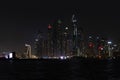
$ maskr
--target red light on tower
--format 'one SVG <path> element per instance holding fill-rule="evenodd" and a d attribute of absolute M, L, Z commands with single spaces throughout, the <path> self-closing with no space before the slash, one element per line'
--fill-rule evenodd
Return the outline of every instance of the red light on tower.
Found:
<path fill-rule="evenodd" d="M 94 45 L 91 41 L 89 44 L 90 49 L 91 48 L 95 47 L 94 46 Z"/>
<path fill-rule="evenodd" d="M 53 28 L 52 27 L 49 23 L 48 28 L 49 29 Z"/>
<path fill-rule="evenodd" d="M 103 46 L 99 46 L 98 49 L 100 51 L 104 50 L 103 49 Z"/>

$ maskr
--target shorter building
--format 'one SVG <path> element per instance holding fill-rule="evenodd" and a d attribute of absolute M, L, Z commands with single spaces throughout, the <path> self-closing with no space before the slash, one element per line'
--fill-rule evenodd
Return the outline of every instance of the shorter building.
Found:
<path fill-rule="evenodd" d="M 16 53 L 14 52 L 4 52 L 0 54 L 0 59 L 13 59 L 17 58 L 16 55 Z"/>

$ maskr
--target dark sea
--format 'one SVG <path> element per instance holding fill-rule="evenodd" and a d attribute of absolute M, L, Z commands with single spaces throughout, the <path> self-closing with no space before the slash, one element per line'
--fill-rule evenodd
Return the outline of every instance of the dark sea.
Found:
<path fill-rule="evenodd" d="M 106 59 L 98 60 L 100 59 L 85 59 L 79 58 L 81 59 L 74 59 L 58 60 L 54 60 L 32 59 L 27 59 L 5 60 L 0 60 L 0 80 L 120 80 L 120 59 L 116 59 L 112 60 Z"/>

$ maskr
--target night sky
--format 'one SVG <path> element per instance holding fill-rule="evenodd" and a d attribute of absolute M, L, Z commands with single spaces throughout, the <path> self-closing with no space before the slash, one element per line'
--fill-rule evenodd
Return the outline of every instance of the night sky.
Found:
<path fill-rule="evenodd" d="M 32 49 L 33 47 L 34 41 L 36 34 L 37 31 L 40 30 L 46 33 L 47 26 L 49 23 L 53 23 L 56 19 L 60 19 L 64 22 L 62 23 L 66 22 L 70 23 L 72 14 L 76 14 L 78 21 L 83 28 L 86 33 L 89 34 L 99 34 L 105 36 L 106 36 L 111 40 L 116 41 L 119 39 L 120 39 L 119 35 L 120 17 L 119 6 L 116 1 L 116 3 L 110 2 L 112 3 L 104 2 L 86 2 L 88 1 L 83 2 L 79 2 L 59 1 L 53 2 L 43 1 L 45 2 L 27 3 L 27 2 L 23 4 L 24 3 L 19 3 L 19 2 L 14 5 L 10 4 L 5 7 L 3 5 L 0 9 L 0 52 L 6 51 L 10 51 L 23 52 L 24 50 L 24 44 L 27 43 L 32 45 Z"/>

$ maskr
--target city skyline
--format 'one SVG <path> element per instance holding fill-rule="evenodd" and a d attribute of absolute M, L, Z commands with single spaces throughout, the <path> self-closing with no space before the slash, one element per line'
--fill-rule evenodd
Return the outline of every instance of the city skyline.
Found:
<path fill-rule="evenodd" d="M 47 7 L 41 8 L 43 5 L 38 7 L 27 7 L 17 8 L 19 7 L 13 8 L 12 7 L 6 8 L 1 8 L 0 25 L 1 29 L 0 30 L 0 34 L 1 38 L 0 43 L 0 52 L 3 51 L 11 50 L 14 51 L 19 51 L 24 50 L 24 44 L 27 43 L 32 45 L 35 43 L 33 43 L 35 38 L 36 32 L 39 30 L 43 31 L 45 34 L 47 31 L 47 26 L 52 23 L 57 19 L 61 19 L 63 22 L 68 23 L 70 22 L 72 14 L 76 13 L 78 20 L 79 23 L 83 28 L 87 34 L 91 33 L 92 34 L 98 34 L 107 36 L 110 39 L 114 41 L 115 40 L 119 39 L 118 33 L 119 35 L 119 30 L 120 22 L 119 24 L 120 18 L 120 16 L 118 12 L 117 11 L 118 8 L 114 7 L 109 7 L 109 8 L 104 5 L 101 8 L 99 3 L 98 7 L 97 5 L 90 6 L 90 4 L 83 5 L 79 5 L 75 6 L 75 4 L 71 5 L 72 6 L 68 5 L 69 6 L 65 7 L 66 5 L 54 7 L 52 4 L 49 4 L 50 8 Z M 97 7 L 94 7 L 95 6 Z"/>

